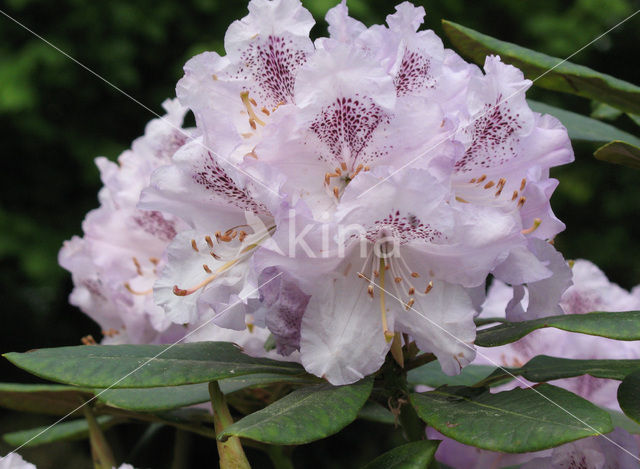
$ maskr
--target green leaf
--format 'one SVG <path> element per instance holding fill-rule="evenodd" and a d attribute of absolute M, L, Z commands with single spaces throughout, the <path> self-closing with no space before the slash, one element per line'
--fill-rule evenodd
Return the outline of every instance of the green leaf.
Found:
<path fill-rule="evenodd" d="M 585 314 L 553 316 L 520 322 L 505 322 L 496 326 L 480 330 L 477 333 L 475 344 L 482 347 L 494 347 L 514 342 L 535 330 L 546 327 L 553 327 L 567 331 L 599 336 L 626 341 L 640 340 L 640 311 L 629 311 L 627 312 L 596 312 Z"/>
<path fill-rule="evenodd" d="M 178 345 L 105 345 L 66 347 L 37 350 L 25 353 L 10 353 L 3 355 L 17 366 L 43 378 L 74 385 L 95 388 L 139 388 L 173 386 L 192 384 L 251 374 L 271 373 L 288 375 L 305 373 L 303 368 L 298 364 L 267 359 L 248 357 L 234 344 L 222 342 L 198 342 Z"/>
<path fill-rule="evenodd" d="M 29 412 L 51 415 L 65 415 L 75 410 L 94 395 L 89 391 L 62 385 L 4 383 L 0 383 L 0 406 L 18 411 Z M 83 414 L 79 410 L 78 415 Z"/>
<path fill-rule="evenodd" d="M 486 388 L 445 387 L 422 394 L 411 394 L 410 400 L 420 417 L 444 435 L 466 444 L 489 450 L 513 453 L 531 452 L 549 448 L 585 437 L 606 433 L 614 429 L 608 414 L 591 403 L 568 391 L 546 384 L 541 384 L 533 388 L 520 388 L 493 394 Z"/>
<path fill-rule="evenodd" d="M 543 103 L 532 100 L 527 100 L 532 110 L 545 114 L 549 114 L 557 118 L 567 129 L 569 136 L 572 140 L 576 140 L 596 142 L 609 142 L 613 140 L 620 140 L 628 142 L 635 145 L 640 145 L 640 138 L 618 129 L 611 125 L 582 115 Z"/>
<path fill-rule="evenodd" d="M 636 125 L 640 126 L 640 115 L 631 114 L 627 114 L 627 115 Z"/>
<path fill-rule="evenodd" d="M 28 447 L 34 446 L 66 440 L 73 440 L 89 438 L 89 428 L 86 419 L 80 419 L 67 422 L 63 422 L 55 425 L 50 428 L 46 426 L 4 434 L 3 439 L 9 444 L 17 447 L 24 445 Z M 97 420 L 102 429 L 106 429 L 118 423 L 119 419 L 109 416 L 99 416 Z"/>
<path fill-rule="evenodd" d="M 210 401 L 208 382 L 188 385 L 152 388 L 128 389 L 110 389 L 101 393 L 98 398 L 102 402 L 110 406 L 134 411 L 151 412 L 173 409 Z M 301 383 L 310 384 L 312 380 L 308 377 L 289 376 L 277 374 L 257 374 L 225 379 L 218 382 L 223 394 L 229 394 L 247 388 L 283 382 L 290 383 Z M 96 393 L 102 392 L 96 389 Z"/>
<path fill-rule="evenodd" d="M 372 390 L 373 378 L 366 378 L 355 384 L 335 387 L 328 384 L 324 384 L 298 389 L 265 408 L 243 418 L 225 429 L 218 437 L 223 440 L 231 436 L 243 437 L 270 444 L 287 445 L 303 444 L 327 437 L 337 432 L 356 419 L 359 411 L 367 400 Z"/>
<path fill-rule="evenodd" d="M 592 109 L 590 116 L 595 119 L 608 120 L 612 121 L 615 120 L 623 114 L 620 110 L 607 104 L 596 101 L 592 101 L 591 105 Z"/>
<path fill-rule="evenodd" d="M 608 162 L 617 164 L 636 169 L 640 169 L 640 147 L 621 141 L 616 140 L 608 143 L 597 149 L 594 155 L 597 159 Z"/>
<path fill-rule="evenodd" d="M 638 423 L 640 423 L 640 371 L 636 371 L 625 378 L 618 388 L 617 398 L 622 410 L 629 418 Z"/>
<path fill-rule="evenodd" d="M 409 443 L 403 445 L 395 448 L 381 455 L 362 468 L 364 469 L 427 469 L 430 463 L 433 461 L 435 453 L 440 442 L 438 441 L 423 440 Z"/>
<path fill-rule="evenodd" d="M 396 419 L 389 409 L 374 401 L 367 401 L 363 407 L 360 410 L 358 414 L 358 418 L 369 421 L 386 424 L 390 424 L 392 425 L 396 423 Z"/>
<path fill-rule="evenodd" d="M 616 411 L 610 409 L 602 408 L 611 416 L 613 427 L 619 427 L 624 429 L 628 432 L 636 435 L 640 434 L 640 424 L 634 421 L 627 417 L 624 413 Z"/>
<path fill-rule="evenodd" d="M 409 384 L 414 385 L 427 385 L 435 388 L 444 385 L 455 385 L 470 386 L 488 377 L 496 368 L 495 366 L 483 365 L 470 365 L 462 369 L 461 374 L 454 376 L 449 376 L 443 373 L 439 362 L 435 361 L 426 364 L 418 368 L 409 371 L 407 377 Z"/>
<path fill-rule="evenodd" d="M 534 79 L 537 86 L 553 90 L 574 94 L 605 103 L 629 113 L 640 113 L 640 87 L 606 74 L 600 73 L 587 67 L 575 64 L 510 43 L 499 40 L 449 21 L 443 20 L 443 29 L 455 47 L 465 56 L 482 65 L 487 55 L 499 54 L 503 61 L 521 69 L 527 78 Z"/>
<path fill-rule="evenodd" d="M 522 376 L 526 379 L 533 382 L 541 382 L 574 377 L 588 374 L 594 377 L 599 378 L 622 380 L 628 375 L 635 371 L 640 369 L 640 360 L 610 360 L 606 359 L 590 360 L 569 359 L 540 355 L 533 358 L 523 366 L 519 368 L 509 368 L 497 369 L 482 383 L 485 385 L 514 376 Z"/>

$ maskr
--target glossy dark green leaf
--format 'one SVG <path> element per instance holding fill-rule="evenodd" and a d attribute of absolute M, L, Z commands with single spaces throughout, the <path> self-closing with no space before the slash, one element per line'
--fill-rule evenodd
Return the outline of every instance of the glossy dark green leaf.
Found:
<path fill-rule="evenodd" d="M 29 412 L 51 415 L 65 415 L 73 411 L 94 395 L 90 391 L 63 385 L 35 384 L 0 383 L 0 407 L 6 408 L 18 411 Z M 78 415 L 82 414 L 81 410 Z"/>
<path fill-rule="evenodd" d="M 185 385 L 205 382 L 243 375 L 269 373 L 290 375 L 304 373 L 303 368 L 297 364 L 260 358 L 253 358 L 246 355 L 234 344 L 222 342 L 198 342 L 171 346 L 163 345 L 106 345 L 67 347 L 37 350 L 25 353 L 9 353 L 4 356 L 14 364 L 38 376 L 55 381 L 81 386 L 96 388 L 141 388 Z"/>
<path fill-rule="evenodd" d="M 460 442 L 488 450 L 512 453 L 530 452 L 549 448 L 581 438 L 611 431 L 613 427 L 609 416 L 606 412 L 571 392 L 546 384 L 541 384 L 533 388 L 520 388 L 493 394 L 486 388 L 445 387 L 423 394 L 412 393 L 410 399 L 418 414 L 423 420 L 443 434 Z"/>
<path fill-rule="evenodd" d="M 545 114 L 549 114 L 557 118 L 567 129 L 570 138 L 574 140 L 597 142 L 610 142 L 614 140 L 619 140 L 627 142 L 634 145 L 640 145 L 640 138 L 604 122 L 543 103 L 532 100 L 527 100 L 532 110 Z"/>
<path fill-rule="evenodd" d="M 433 461 L 435 453 L 440 442 L 438 441 L 423 440 L 405 444 L 395 448 L 381 455 L 362 468 L 365 469 L 427 469 L 430 463 Z"/>
<path fill-rule="evenodd" d="M 536 86 L 577 95 L 609 104 L 626 112 L 640 114 L 640 87 L 606 74 L 600 73 L 592 69 L 553 57 L 510 43 L 502 41 L 449 21 L 443 20 L 443 29 L 455 47 L 465 56 L 482 65 L 487 55 L 499 55 L 505 63 L 511 64 L 521 69 L 527 78 L 535 79 Z"/>
<path fill-rule="evenodd" d="M 496 368 L 495 366 L 483 365 L 470 365 L 462 369 L 461 374 L 454 376 L 448 376 L 442 372 L 440 364 L 436 361 L 424 365 L 418 368 L 408 371 L 407 378 L 409 384 L 416 385 L 427 385 L 435 388 L 444 385 L 457 385 L 470 386 L 488 377 Z"/>
<path fill-rule="evenodd" d="M 103 392 L 96 390 L 99 394 L 98 399 L 102 402 L 113 407 L 136 411 L 153 412 L 183 407 L 210 401 L 208 382 L 188 385 L 152 388 L 126 389 L 110 389 Z M 308 384 L 312 381 L 310 377 L 300 376 L 290 376 L 278 374 L 257 374 L 220 380 L 219 384 L 223 393 L 228 394 L 250 387 L 263 386 L 279 382 Z"/>
<path fill-rule="evenodd" d="M 615 120 L 621 116 L 624 113 L 618 109 L 607 104 L 595 101 L 592 101 L 591 105 L 592 109 L 590 115 L 593 119 L 607 120 L 611 121 Z"/>
<path fill-rule="evenodd" d="M 503 345 L 514 342 L 537 329 L 548 327 L 553 327 L 567 331 L 599 336 L 626 341 L 640 340 L 640 311 L 630 311 L 626 312 L 597 312 L 585 314 L 553 316 L 520 322 L 506 322 L 496 326 L 480 330 L 477 333 L 475 344 L 484 347 L 491 347 Z"/>
<path fill-rule="evenodd" d="M 389 409 L 377 403 L 372 401 L 368 401 L 360 410 L 358 414 L 358 418 L 369 421 L 386 424 L 391 424 L 391 425 L 396 423 L 396 419 Z"/>
<path fill-rule="evenodd" d="M 298 389 L 272 404 L 241 419 L 225 429 L 218 437 L 222 439 L 231 436 L 238 436 L 270 444 L 287 445 L 294 445 L 307 443 L 327 437 L 339 431 L 354 420 L 370 395 L 373 384 L 373 378 L 367 378 L 355 384 L 335 387 L 328 384 L 324 384 Z"/>
<path fill-rule="evenodd" d="M 640 371 L 636 371 L 625 378 L 618 388 L 617 398 L 622 410 L 629 418 L 638 423 L 640 423 Z"/>
<path fill-rule="evenodd" d="M 623 141 L 612 141 L 597 149 L 594 155 L 597 159 L 611 163 L 617 164 L 636 169 L 640 169 L 640 147 Z"/>
<path fill-rule="evenodd" d="M 500 381 L 513 376 L 521 376 L 532 382 L 542 382 L 585 375 L 589 375 L 598 378 L 621 380 L 633 372 L 640 369 L 640 360 L 625 359 L 621 360 L 605 360 L 601 359 L 589 360 L 569 359 L 540 355 L 533 358 L 523 366 L 519 368 L 509 368 L 497 369 L 490 376 L 486 378 L 483 384 L 489 384 L 495 381 Z"/>
<path fill-rule="evenodd" d="M 67 440 L 72 440 L 88 438 L 89 434 L 89 429 L 86 419 L 80 419 L 67 422 L 63 422 L 55 425 L 50 428 L 46 426 L 4 434 L 3 439 L 9 444 L 17 447 L 24 445 L 28 447 L 49 443 Z M 101 416 L 96 419 L 102 428 L 106 429 L 118 423 L 118 419 L 110 416 Z"/>

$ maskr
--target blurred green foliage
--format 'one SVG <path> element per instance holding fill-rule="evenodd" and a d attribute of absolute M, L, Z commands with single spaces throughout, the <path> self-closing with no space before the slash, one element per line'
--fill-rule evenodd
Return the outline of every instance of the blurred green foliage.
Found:
<path fill-rule="evenodd" d="M 0 16 L 0 120 L 2 168 L 0 172 L 0 280 L 2 351 L 79 343 L 80 336 L 98 331 L 94 323 L 66 303 L 71 287 L 69 275 L 57 266 L 56 253 L 64 240 L 81 233 L 81 221 L 87 211 L 97 205 L 96 195 L 100 184 L 92 159 L 102 154 L 114 159 L 143 129 L 152 114 L 4 16 Z M 158 113 L 163 99 L 172 95 L 185 60 L 204 50 L 222 51 L 224 33 L 229 22 L 246 15 L 246 1 L 196 0 L 112 0 L 108 2 L 80 0 L 4 0 L 0 9 Z M 591 156 L 594 146 L 577 145 L 575 164 L 553 171 L 562 182 L 553 199 L 554 210 L 569 228 L 556 239 L 556 246 L 569 258 L 585 257 L 598 263 L 611 279 L 628 288 L 640 283 L 640 224 L 636 222 L 640 211 L 639 172 L 597 161 Z M 593 0 L 518 2 L 509 1 L 434 0 L 424 4 L 427 11 L 426 25 L 441 35 L 440 18 L 447 18 L 495 37 L 561 57 L 568 56 L 639 8 L 633 0 Z M 638 16 L 576 55 L 573 61 L 639 84 L 640 66 L 637 59 Z M 350 467 L 389 448 L 391 439 L 373 435 L 374 446 L 347 455 L 326 454 L 327 449 L 336 450 L 335 442 L 314 444 L 305 452 L 323 468 L 331 458 L 332 467 Z M 394 5 L 388 0 L 348 0 L 352 14 L 368 24 L 383 21 Z M 531 97 L 588 115 L 592 104 L 582 99 L 534 89 Z M 318 22 L 312 34 L 323 34 L 327 28 L 321 18 L 338 0 L 305 0 Z M 609 115 L 617 126 L 636 134 L 640 131 L 626 115 Z M 18 371 L 2 363 L 3 380 L 25 379 Z"/>

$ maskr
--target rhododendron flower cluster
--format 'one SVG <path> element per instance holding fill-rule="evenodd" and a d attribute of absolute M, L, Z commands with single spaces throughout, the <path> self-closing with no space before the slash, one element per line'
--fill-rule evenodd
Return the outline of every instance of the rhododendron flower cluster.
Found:
<path fill-rule="evenodd" d="M 120 169 L 101 159 L 105 189 L 101 196 L 103 207 L 86 219 L 84 240 L 75 239 L 62 251 L 61 262 L 73 271 L 76 288 L 72 300 L 108 328 L 127 329 L 127 341 L 163 341 L 205 321 L 246 334 L 271 334 L 281 356 L 299 351 L 299 359 L 308 371 L 335 384 L 350 384 L 380 369 L 389 350 L 409 341 L 437 357 L 445 373 L 454 375 L 474 359 L 475 317 L 484 298 L 484 285 L 489 274 L 513 286 L 517 295 L 528 294 L 528 305 L 509 308 L 510 319 L 534 318 L 553 313 L 570 281 L 567 264 L 548 241 L 565 228 L 552 212 L 548 201 L 558 182 L 549 177 L 549 168 L 572 161 L 573 155 L 566 129 L 553 117 L 532 112 L 524 95 L 531 83 L 519 70 L 490 55 L 481 70 L 447 49 L 432 31 L 420 30 L 425 9 L 402 2 L 384 24 L 367 27 L 349 16 L 345 2 L 328 11 L 329 35 L 312 41 L 308 35 L 315 21 L 298 0 L 252 0 L 246 17 L 230 25 L 225 37 L 226 56 L 208 51 L 189 60 L 176 90 L 179 102 L 195 114 L 196 128 L 184 132 L 169 125 L 164 133 L 146 133 L 143 142 L 151 149 L 143 170 L 128 174 L 123 156 Z M 125 203 L 110 199 L 122 189 L 130 196 Z M 181 107 L 167 119 L 177 125 L 184 111 Z"/>

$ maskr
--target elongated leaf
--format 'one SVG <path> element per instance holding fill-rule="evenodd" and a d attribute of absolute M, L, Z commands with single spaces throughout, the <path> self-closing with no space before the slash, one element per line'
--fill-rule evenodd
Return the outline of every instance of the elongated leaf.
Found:
<path fill-rule="evenodd" d="M 535 330 L 546 327 L 553 327 L 567 331 L 599 336 L 625 341 L 640 340 L 640 311 L 629 311 L 627 312 L 597 312 L 585 314 L 553 316 L 520 322 L 507 322 L 490 328 L 479 330 L 477 334 L 475 344 L 484 347 L 492 347 L 514 342 Z"/>
<path fill-rule="evenodd" d="M 611 416 L 613 427 L 619 427 L 624 429 L 628 432 L 636 435 L 640 434 L 640 424 L 634 421 L 627 417 L 624 413 L 605 408 L 604 410 Z"/>
<path fill-rule="evenodd" d="M 62 385 L 4 383 L 0 383 L 0 406 L 14 410 L 28 412 L 51 415 L 64 415 L 75 410 L 88 399 L 92 397 L 92 393 L 84 390 Z M 83 414 L 79 410 L 78 415 Z"/>
<path fill-rule="evenodd" d="M 591 102 L 592 110 L 590 116 L 596 119 L 613 121 L 620 117 L 624 113 L 618 109 L 607 104 L 595 101 Z"/>
<path fill-rule="evenodd" d="M 435 453 L 440 442 L 436 441 L 423 440 L 409 443 L 403 445 L 395 448 L 381 455 L 366 465 L 363 469 L 427 469 L 430 463 L 433 461 Z"/>
<path fill-rule="evenodd" d="M 596 150 L 594 154 L 595 157 L 600 160 L 625 166 L 636 169 L 640 169 L 640 147 L 623 141 L 614 141 L 604 145 Z"/>
<path fill-rule="evenodd" d="M 449 21 L 442 20 L 444 31 L 457 49 L 463 54 L 479 64 L 483 65 L 486 55 L 499 54 L 503 61 L 521 69 L 527 78 L 536 79 L 535 85 L 545 88 L 578 95 L 605 103 L 630 113 L 640 113 L 640 87 L 606 74 L 600 73 L 592 69 L 537 52 L 514 44 L 502 41 Z"/>
<path fill-rule="evenodd" d="M 67 422 L 62 422 L 50 428 L 45 426 L 32 429 L 4 434 L 3 439 L 9 444 L 15 446 L 20 446 L 24 444 L 28 447 L 65 440 L 72 440 L 88 438 L 89 434 L 88 422 L 84 419 L 80 419 Z M 102 428 L 106 429 L 118 423 L 118 419 L 110 416 L 101 416 L 96 419 Z"/>
<path fill-rule="evenodd" d="M 225 429 L 218 437 L 223 440 L 231 436 L 238 436 L 270 444 L 287 445 L 304 444 L 327 437 L 337 432 L 356 419 L 359 411 L 367 400 L 372 390 L 373 381 L 370 377 L 354 384 L 336 387 L 326 384 L 299 389 L 261 410 L 247 416 Z"/>
<path fill-rule="evenodd" d="M 618 388 L 617 398 L 622 410 L 629 418 L 638 423 L 640 423 L 640 371 L 636 371 L 625 378 Z"/>
<path fill-rule="evenodd" d="M 470 386 L 488 377 L 497 367 L 486 365 L 470 365 L 462 369 L 461 374 L 454 376 L 448 376 L 442 372 L 440 364 L 436 361 L 424 365 L 418 368 L 409 371 L 407 377 L 409 384 L 430 386 L 435 388 L 444 385 L 457 385 Z"/>
<path fill-rule="evenodd" d="M 527 100 L 532 110 L 540 113 L 552 115 L 562 122 L 567 129 L 569 136 L 572 140 L 576 140 L 598 142 L 610 142 L 614 140 L 624 141 L 634 145 L 640 145 L 640 138 L 619 129 L 611 125 L 592 118 L 588 117 L 543 103 L 532 100 Z"/>
<path fill-rule="evenodd" d="M 377 403 L 372 401 L 368 401 L 360 410 L 358 414 L 358 418 L 365 420 L 374 422 L 379 423 L 388 424 L 392 425 L 396 423 L 396 419 L 389 409 Z"/>
<path fill-rule="evenodd" d="M 102 402 L 113 407 L 136 411 L 151 412 L 173 409 L 210 401 L 208 383 L 199 383 L 190 385 L 152 388 L 128 389 L 110 389 L 100 393 L 98 399 Z M 251 387 L 262 386 L 279 382 L 294 383 L 311 383 L 311 379 L 307 377 L 290 376 L 277 374 L 258 374 L 224 379 L 218 382 L 223 393 L 227 394 Z M 97 394 L 102 391 L 96 390 Z"/>
<path fill-rule="evenodd" d="M 304 373 L 302 367 L 297 364 L 266 359 L 248 357 L 234 344 L 222 342 L 199 342 L 172 346 L 158 345 L 121 345 L 64 347 L 38 350 L 26 353 L 9 353 L 4 356 L 16 365 L 38 376 L 55 381 L 94 388 L 137 388 L 174 386 L 207 382 L 241 375 L 268 373 L 291 375 Z"/>
<path fill-rule="evenodd" d="M 536 451 L 552 447 L 581 438 L 611 431 L 613 427 L 609 416 L 606 412 L 571 392 L 546 384 L 541 384 L 532 389 L 517 388 L 509 391 L 492 394 L 485 388 L 444 387 L 424 394 L 411 394 L 410 399 L 418 414 L 424 421 L 445 435 L 463 443 L 488 450 L 515 453 Z"/>
<path fill-rule="evenodd" d="M 533 358 L 523 366 L 519 368 L 510 368 L 498 369 L 483 381 L 485 385 L 496 381 L 500 381 L 513 376 L 522 376 L 526 379 L 533 382 L 542 382 L 585 375 L 589 375 L 598 378 L 621 380 L 633 372 L 640 369 L 640 360 L 588 360 L 568 359 L 541 355 Z"/>

